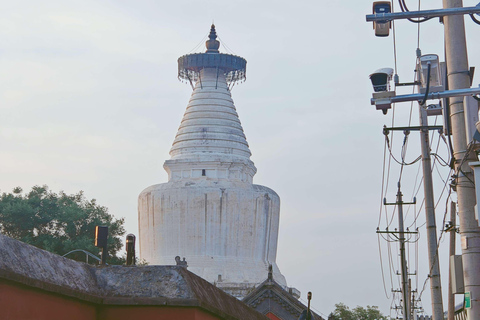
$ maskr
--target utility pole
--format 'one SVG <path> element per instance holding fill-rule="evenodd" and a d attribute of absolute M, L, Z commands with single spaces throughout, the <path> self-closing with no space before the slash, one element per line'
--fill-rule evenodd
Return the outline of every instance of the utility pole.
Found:
<path fill-rule="evenodd" d="M 458 97 L 452 97 L 449 104 L 450 108 L 450 118 L 454 148 L 454 162 L 460 233 L 462 245 L 462 257 L 464 276 L 465 292 L 470 292 L 471 300 L 471 308 L 467 309 L 467 316 L 469 320 L 480 320 L 480 228 L 475 218 L 474 207 L 476 203 L 474 180 L 472 171 L 468 164 L 469 162 L 478 161 L 475 152 L 467 153 L 467 146 L 464 113 L 463 99 Z M 448 81 L 449 89 L 461 89 L 470 87 L 470 82 L 465 32 L 464 19 L 463 15 L 444 17 L 444 24 Z M 443 0 L 443 8 L 450 8 L 463 7 L 463 0 Z"/>
<path fill-rule="evenodd" d="M 387 203 L 385 198 L 384 201 L 384 205 L 397 205 L 398 209 L 398 221 L 399 225 L 398 234 L 398 238 L 400 242 L 401 275 L 402 279 L 402 295 L 403 303 L 402 307 L 403 313 L 403 320 L 411 320 L 410 295 L 408 276 L 407 263 L 405 251 L 405 233 L 417 233 L 415 232 L 405 232 L 404 228 L 403 209 L 403 204 L 416 204 L 415 198 L 412 203 L 403 202 L 403 196 L 400 189 L 400 182 L 398 182 L 398 189 L 396 203 Z M 386 232 L 391 233 L 390 230 Z"/>
<path fill-rule="evenodd" d="M 409 305 L 409 316 L 411 320 L 414 320 L 413 315 L 414 317 L 414 305 L 415 305 L 413 297 L 412 290 L 411 278 L 408 278 L 408 287 Z"/>
<path fill-rule="evenodd" d="M 400 248 L 401 260 L 402 288 L 403 298 L 403 310 L 404 320 L 410 320 L 410 309 L 409 305 L 410 297 L 408 287 L 408 277 L 407 264 L 405 252 L 405 237 L 404 232 L 403 209 L 403 201 L 402 194 L 400 188 L 400 181 L 398 184 L 397 201 L 398 209 L 399 231 Z"/>
<path fill-rule="evenodd" d="M 448 230 L 450 234 L 449 249 L 449 258 L 455 255 L 455 249 L 456 225 L 455 227 L 456 221 L 456 203 L 452 201 L 450 211 L 450 221 Z M 451 267 L 449 267 L 449 274 L 448 301 L 448 313 L 447 320 L 454 320 L 455 308 L 455 298 L 453 292 L 451 276 Z"/>
<path fill-rule="evenodd" d="M 430 93 L 422 98 L 422 94 L 397 96 L 395 91 L 375 90 L 371 103 L 386 113 L 392 103 L 407 101 L 423 101 L 427 99 L 434 99 L 447 98 L 449 112 L 443 116 L 448 117 L 453 143 L 452 168 L 456 171 L 452 177 L 454 181 L 451 186 L 457 193 L 459 223 L 462 248 L 462 258 L 467 320 L 480 320 L 480 226 L 475 216 L 476 194 L 473 172 L 468 163 L 479 161 L 476 152 L 468 147 L 471 141 L 467 141 L 463 96 L 480 95 L 480 89 L 470 88 L 471 82 L 467 53 L 464 20 L 464 14 L 480 14 L 480 4 L 474 7 L 463 8 L 463 0 L 443 0 L 443 9 L 411 12 L 394 13 L 384 12 L 367 16 L 367 21 L 385 25 L 393 20 L 400 19 L 443 17 L 445 41 L 445 51 L 447 66 L 448 90 L 440 92 Z M 373 83 L 380 78 L 373 79 L 371 74 L 372 85 L 378 89 L 378 83 Z M 389 83 L 388 73 L 385 72 L 387 84 Z M 379 3 L 377 8 L 386 11 Z"/>
<path fill-rule="evenodd" d="M 430 284 L 432 308 L 432 316 L 433 320 L 444 320 L 440 272 L 438 252 L 434 202 L 433 187 L 432 170 L 430 154 L 430 145 L 427 112 L 424 106 L 419 104 L 420 124 L 421 128 L 420 132 L 422 155 L 422 162 L 424 182 L 424 192 L 426 219 L 427 242 L 428 250 L 429 268 Z"/>

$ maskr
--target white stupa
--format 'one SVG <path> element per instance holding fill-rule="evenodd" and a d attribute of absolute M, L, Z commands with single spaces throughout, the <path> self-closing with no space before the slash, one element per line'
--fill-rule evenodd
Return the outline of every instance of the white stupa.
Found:
<path fill-rule="evenodd" d="M 168 182 L 147 187 L 139 196 L 139 234 L 140 258 L 152 264 L 164 265 L 175 264 L 175 256 L 186 257 L 189 270 L 238 297 L 245 295 L 249 289 L 267 278 L 269 264 L 273 266 L 273 277 L 279 284 L 286 286 L 285 278 L 280 272 L 276 263 L 280 200 L 278 196 L 272 189 L 252 183 L 256 168 L 250 158 L 251 154 L 228 86 L 245 78 L 246 61 L 241 57 L 220 53 L 214 25 L 212 25 L 206 53 L 192 54 L 179 58 L 179 77 L 195 83 L 194 89 L 170 152 L 171 158 L 163 163 L 168 175 Z"/>

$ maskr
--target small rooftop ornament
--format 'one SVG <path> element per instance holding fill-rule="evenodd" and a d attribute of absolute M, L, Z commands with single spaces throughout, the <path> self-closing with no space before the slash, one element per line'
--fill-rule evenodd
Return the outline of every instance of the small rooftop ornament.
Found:
<path fill-rule="evenodd" d="M 214 23 L 212 24 L 209 36 L 209 40 L 206 41 L 206 47 L 207 49 L 205 53 L 197 53 L 185 55 L 178 59 L 178 76 L 179 80 L 184 79 L 189 81 L 193 86 L 192 82 L 196 82 L 200 77 L 200 71 L 205 68 L 217 68 L 217 73 L 222 72 L 225 74 L 226 80 L 229 85 L 238 81 L 244 81 L 246 78 L 246 60 L 241 57 L 229 54 L 219 53 L 220 42 L 216 39 L 217 37 Z"/>
<path fill-rule="evenodd" d="M 185 268 L 189 267 L 188 266 L 188 264 L 186 260 L 185 261 L 185 257 L 183 258 L 183 262 L 180 257 L 181 256 L 176 256 L 175 258 L 176 264 L 177 266 L 181 266 Z"/>

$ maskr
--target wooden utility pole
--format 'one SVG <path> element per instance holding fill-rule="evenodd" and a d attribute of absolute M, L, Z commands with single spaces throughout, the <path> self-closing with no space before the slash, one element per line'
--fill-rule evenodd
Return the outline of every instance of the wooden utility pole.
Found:
<path fill-rule="evenodd" d="M 474 207 L 476 203 L 474 179 L 472 171 L 468 164 L 469 162 L 478 161 L 475 152 L 467 152 L 467 147 L 463 100 L 461 97 L 452 97 L 449 104 L 450 110 L 450 119 L 454 149 L 454 157 L 455 179 L 457 195 L 460 233 L 462 244 L 462 258 L 464 273 L 465 292 L 470 292 L 471 300 L 471 308 L 467 309 L 468 320 L 480 320 L 480 229 L 475 214 Z M 444 23 L 448 84 L 450 90 L 470 88 L 470 79 L 466 44 L 464 20 L 463 14 L 453 16 L 444 16 Z M 463 7 L 463 0 L 443 0 L 443 7 L 446 9 L 450 8 Z"/>

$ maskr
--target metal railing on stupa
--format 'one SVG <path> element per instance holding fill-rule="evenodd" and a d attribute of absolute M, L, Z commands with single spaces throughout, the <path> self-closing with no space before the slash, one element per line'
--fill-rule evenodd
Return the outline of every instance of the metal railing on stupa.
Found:
<path fill-rule="evenodd" d="M 222 71 L 225 75 L 227 83 L 242 81 L 246 80 L 246 60 L 241 57 L 233 55 L 220 53 L 197 53 L 193 54 L 185 55 L 178 59 L 178 78 L 196 82 L 199 78 L 200 71 L 205 68 L 217 68 Z"/>
<path fill-rule="evenodd" d="M 212 24 L 209 36 L 209 40 L 205 43 L 207 50 L 205 53 L 197 53 L 185 55 L 178 59 L 178 78 L 181 79 L 188 80 L 190 83 L 195 82 L 200 79 L 200 70 L 207 68 L 215 68 L 218 72 L 223 72 L 226 78 L 228 84 L 234 83 L 238 81 L 244 81 L 246 78 L 246 60 L 243 58 L 235 55 L 219 53 L 218 49 L 220 45 L 220 41 L 216 40 L 217 36 L 216 34 L 215 25 Z"/>

